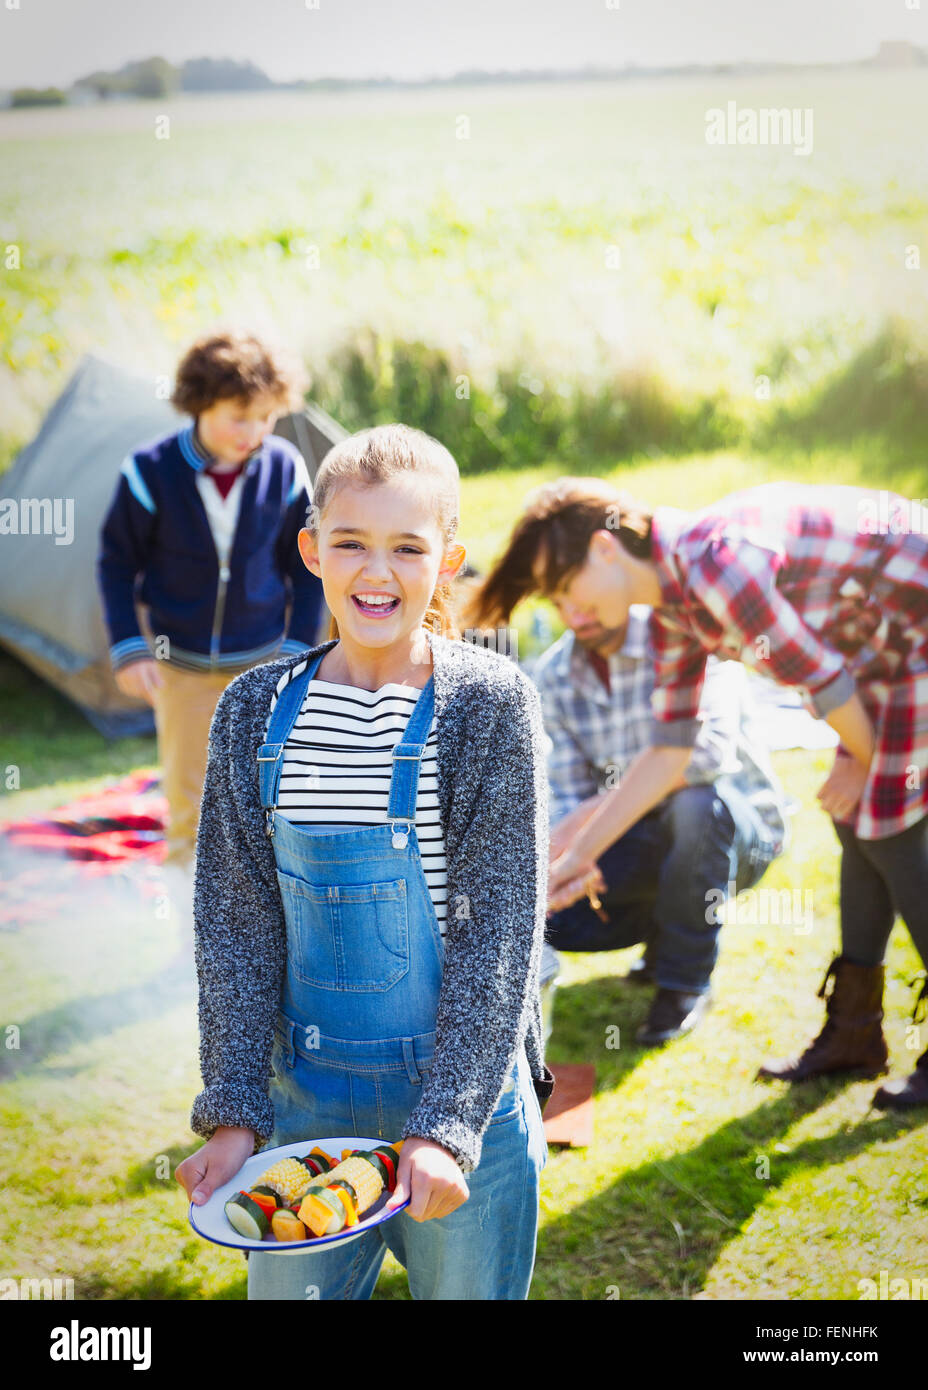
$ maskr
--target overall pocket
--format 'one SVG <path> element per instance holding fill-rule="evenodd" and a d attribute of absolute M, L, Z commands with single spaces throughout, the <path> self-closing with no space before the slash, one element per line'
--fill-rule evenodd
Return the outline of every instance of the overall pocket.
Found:
<path fill-rule="evenodd" d="M 488 1124 L 494 1125 L 506 1122 L 510 1120 L 521 1113 L 522 1103 L 522 1096 L 517 1074 L 509 1073 L 507 1077 L 501 1094 Z"/>
<path fill-rule="evenodd" d="M 317 885 L 277 870 L 287 925 L 289 969 L 299 982 L 320 989 L 363 993 L 382 992 L 391 988 L 409 972 L 409 957 L 406 883 L 404 879 L 366 884 Z"/>

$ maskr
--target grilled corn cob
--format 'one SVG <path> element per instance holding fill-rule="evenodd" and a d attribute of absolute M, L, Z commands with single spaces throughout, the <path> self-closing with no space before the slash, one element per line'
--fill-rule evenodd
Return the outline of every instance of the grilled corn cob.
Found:
<path fill-rule="evenodd" d="M 378 1200 L 384 1187 L 383 1178 L 367 1157 L 359 1154 L 345 1159 L 322 1178 L 310 1184 L 310 1188 L 328 1187 L 341 1180 L 348 1183 L 355 1195 L 355 1201 L 358 1212 L 364 1211 Z"/>
<path fill-rule="evenodd" d="M 271 1188 L 281 1198 L 283 1206 L 290 1207 L 303 1197 L 307 1189 L 314 1180 L 313 1176 L 304 1164 L 294 1158 L 288 1157 L 277 1162 L 260 1177 L 256 1186 L 265 1186 Z"/>
<path fill-rule="evenodd" d="M 299 1219 L 317 1236 L 334 1233 L 357 1222 L 359 1216 L 376 1203 L 385 1187 L 394 1188 L 397 1157 L 403 1141 L 390 1145 L 384 1145 L 368 1153 L 356 1151 L 323 1176 L 309 1184 L 298 1211 Z"/>

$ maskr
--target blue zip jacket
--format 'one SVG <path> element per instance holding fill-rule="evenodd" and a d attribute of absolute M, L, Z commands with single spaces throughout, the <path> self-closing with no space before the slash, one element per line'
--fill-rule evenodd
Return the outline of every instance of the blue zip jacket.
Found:
<path fill-rule="evenodd" d="M 216 547 L 195 477 L 212 463 L 191 426 L 147 444 L 127 456 L 103 528 L 97 568 L 114 670 L 152 654 L 136 614 L 136 597 L 149 607 L 152 634 L 169 639 L 168 660 L 184 668 L 198 670 L 244 668 L 279 653 L 297 653 L 315 644 L 322 605 L 322 583 L 303 566 L 296 540 L 312 500 L 312 489 L 301 454 L 287 441 L 271 434 L 246 462 L 238 520 L 227 570 L 221 572 Z"/>

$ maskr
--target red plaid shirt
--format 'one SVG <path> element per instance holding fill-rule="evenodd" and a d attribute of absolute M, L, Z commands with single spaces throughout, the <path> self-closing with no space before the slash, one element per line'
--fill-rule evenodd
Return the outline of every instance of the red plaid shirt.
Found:
<path fill-rule="evenodd" d="M 652 699 L 652 743 L 688 746 L 695 741 L 698 708 L 708 653 L 740 660 L 780 683 L 802 688 L 812 713 L 822 718 L 857 691 L 874 726 L 876 745 L 867 783 L 851 825 L 861 839 L 877 839 L 899 833 L 928 814 L 928 510 L 895 494 L 858 488 L 775 483 L 737 492 L 698 512 L 655 508 L 651 550 L 663 598 L 652 612 L 651 632 L 656 658 L 656 684 Z"/>

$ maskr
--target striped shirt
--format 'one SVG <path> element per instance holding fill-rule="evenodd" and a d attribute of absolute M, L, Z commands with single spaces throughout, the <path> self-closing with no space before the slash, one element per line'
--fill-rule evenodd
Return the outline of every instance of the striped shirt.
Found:
<path fill-rule="evenodd" d="M 312 679 L 284 750 L 278 797 L 278 813 L 295 825 L 372 826 L 386 823 L 393 754 L 422 691 L 392 682 L 373 691 L 317 678 Z M 434 714 L 420 767 L 414 824 L 425 878 L 442 936 L 446 933 L 447 899 L 445 845 L 440 819 L 437 780 L 437 728 Z M 278 682 L 268 718 L 286 684 L 306 671 L 305 659 L 290 668 Z"/>

